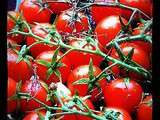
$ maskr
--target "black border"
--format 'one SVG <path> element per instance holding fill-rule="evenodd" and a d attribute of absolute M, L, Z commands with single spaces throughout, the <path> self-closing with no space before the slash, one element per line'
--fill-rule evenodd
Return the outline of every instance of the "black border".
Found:
<path fill-rule="evenodd" d="M 0 65 L 1 66 L 0 73 L 0 119 L 3 120 L 7 120 L 6 114 L 7 106 L 7 100 L 6 102 L 7 96 L 7 82 L 8 78 L 7 71 L 7 24 L 6 26 L 7 18 L 7 0 L 0 0 L 0 62 L 1 60 Z"/>
<path fill-rule="evenodd" d="M 159 85 L 160 79 L 160 1 L 158 0 L 154 0 L 153 3 L 154 1 L 153 8 L 153 48 L 152 46 L 153 50 L 152 52 L 153 56 L 153 60 L 152 62 L 153 69 L 152 67 L 153 73 L 152 86 L 153 94 L 152 92 L 153 98 L 153 120 L 160 120 L 160 83 Z"/>
<path fill-rule="evenodd" d="M 160 120 L 160 84 L 158 83 L 160 80 L 160 1 L 158 0 L 153 0 L 154 4 L 153 9 L 153 53 L 152 51 L 153 55 L 153 76 L 152 87 L 153 93 L 152 91 L 153 99 L 153 120 Z M 7 101 L 6 103 L 7 93 L 7 53 L 7 34 L 6 30 L 7 14 L 7 1 L 5 0 L 0 0 L 0 69 L 1 67 L 0 72 L 0 119 L 3 120 L 7 120 L 6 115 Z"/>

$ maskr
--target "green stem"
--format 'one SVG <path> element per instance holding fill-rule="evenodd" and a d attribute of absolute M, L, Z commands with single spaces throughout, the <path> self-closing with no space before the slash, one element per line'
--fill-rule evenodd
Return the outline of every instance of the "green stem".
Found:
<path fill-rule="evenodd" d="M 31 96 L 27 93 L 22 93 L 20 92 L 16 94 L 22 99 L 32 98 L 33 100 L 37 102 L 43 106 L 48 110 L 50 111 L 53 110 L 60 110 L 66 112 L 64 113 L 70 112 L 70 114 L 73 113 L 74 114 L 78 114 L 86 116 L 91 117 L 97 120 L 107 120 L 103 118 L 105 117 L 101 116 L 99 116 L 95 114 L 92 112 L 93 113 L 78 111 L 80 110 L 70 109 L 65 106 L 59 107 L 51 107 L 42 102 L 36 98 L 35 98 Z M 22 98 L 25 97 L 27 98 Z"/>
<path fill-rule="evenodd" d="M 128 65 L 129 64 L 123 63 L 123 62 L 111 57 L 107 55 L 101 51 L 91 50 L 81 48 L 77 48 L 66 44 L 62 42 L 57 43 L 50 41 L 49 40 L 49 44 L 55 45 L 56 46 L 58 45 L 65 48 L 70 49 L 74 49 L 76 51 L 80 51 L 84 52 L 98 55 L 104 57 L 105 59 L 114 63 L 114 62 L 117 63 L 117 64 L 122 66 L 128 68 L 128 69 L 143 75 L 143 76 L 148 77 L 148 76 L 151 77 L 151 73 L 150 75 L 149 72 L 143 68 L 136 67 Z M 28 36 L 31 36 L 37 39 L 37 40 L 44 41 L 44 38 L 38 36 L 32 33 L 27 33 Z M 133 38 L 134 37 L 134 39 L 138 38 L 138 37 L 141 38 L 142 36 L 141 37 L 137 35 L 138 36 L 136 36 L 130 37 L 129 39 L 131 39 L 133 39 Z M 16 31 L 17 34 L 22 34 L 26 32 Z M 126 40 L 128 39 L 128 37 L 127 38 L 127 39 L 125 37 L 125 39 L 123 38 L 125 40 Z M 122 37 L 121 39 L 120 39 L 117 41 L 122 40 Z"/>
<path fill-rule="evenodd" d="M 152 40 L 147 38 L 146 36 L 151 36 L 149 35 L 144 34 L 140 34 L 138 35 L 130 36 L 122 38 L 117 39 L 116 42 L 119 43 L 125 42 L 134 41 L 141 40 L 141 41 L 145 40 L 147 42 L 152 43 Z M 110 47 L 114 45 L 114 40 L 110 42 L 105 46 Z"/>

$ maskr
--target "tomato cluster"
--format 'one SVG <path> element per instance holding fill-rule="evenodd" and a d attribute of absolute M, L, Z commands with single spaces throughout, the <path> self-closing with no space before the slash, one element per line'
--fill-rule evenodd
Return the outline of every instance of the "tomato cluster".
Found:
<path fill-rule="evenodd" d="M 151 26 L 152 8 L 152 0 L 119 0 L 118 3 L 114 0 L 97 0 L 93 1 L 89 0 L 72 1 L 68 2 L 61 0 L 54 1 L 46 0 L 24 0 L 20 3 L 18 11 L 8 11 L 7 20 L 7 32 L 9 33 L 7 37 L 8 73 L 8 104 L 7 111 L 14 119 L 33 120 L 47 120 L 51 119 L 74 120 L 91 120 L 95 119 L 100 120 L 104 119 L 117 120 L 152 120 L 152 98 L 151 91 L 145 83 L 151 82 L 151 71 L 152 62 L 151 57 L 152 47 L 151 42 L 152 30 Z M 52 15 L 57 16 L 54 19 Z M 21 116 L 17 116 L 20 112 Z"/>

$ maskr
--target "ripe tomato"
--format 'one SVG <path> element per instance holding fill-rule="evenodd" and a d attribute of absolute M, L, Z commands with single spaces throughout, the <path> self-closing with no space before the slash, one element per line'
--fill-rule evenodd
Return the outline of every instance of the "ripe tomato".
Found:
<path fill-rule="evenodd" d="M 92 118 L 85 116 L 81 115 L 69 114 L 67 115 L 62 116 L 64 117 L 60 116 L 56 116 L 58 117 L 62 117 L 62 119 L 60 120 L 92 120 Z M 91 109 L 94 110 L 94 106 L 92 102 L 91 103 L 90 99 L 86 99 L 82 101 Z M 75 107 L 78 111 L 79 108 L 77 106 L 73 106 L 74 109 Z M 60 111 L 56 110 L 58 111 L 56 112 L 62 112 Z M 67 103 L 66 102 L 66 104 L 67 104 Z"/>
<path fill-rule="evenodd" d="M 73 6 L 69 3 L 68 3 L 64 0 L 55 0 L 57 1 L 49 0 L 51 1 L 48 0 L 47 2 L 50 7 L 51 11 L 56 14 L 59 14 L 64 11 L 72 7 Z"/>
<path fill-rule="evenodd" d="M 8 76 L 9 76 L 18 82 L 18 81 L 23 80 L 21 81 L 25 81 L 29 79 L 30 79 L 30 78 L 32 74 L 32 68 L 24 61 L 26 60 L 23 60 L 18 63 L 16 63 L 16 62 L 18 58 L 18 56 L 16 52 L 15 52 L 11 49 L 7 49 L 7 54 L 8 70 Z M 32 66 L 32 62 L 30 61 L 31 66 Z"/>
<path fill-rule="evenodd" d="M 132 119 L 129 113 L 123 109 L 119 108 L 111 107 L 107 107 L 106 109 L 105 107 L 105 111 L 104 109 L 105 113 L 111 112 L 111 111 L 117 113 L 118 116 L 116 117 L 118 117 L 117 120 L 132 120 Z M 115 113 L 114 116 L 112 115 L 113 116 L 109 115 L 107 116 L 114 117 L 115 117 Z M 114 118 L 109 118 L 112 119 L 116 119 Z M 113 113 L 109 113 L 111 114 Z"/>
<path fill-rule="evenodd" d="M 93 18 L 93 19 L 96 23 L 97 24 L 103 19 L 109 16 L 114 15 L 120 15 L 121 13 L 121 9 L 118 7 L 112 7 L 103 5 L 105 3 L 109 1 L 100 0 L 102 1 L 96 0 L 95 0 L 94 5 L 91 6 L 90 11 L 91 9 L 91 14 Z M 109 2 L 114 2 L 114 0 L 110 0 Z M 97 5 L 99 4 L 100 4 L 101 2 L 103 4 L 101 5 Z M 96 3 L 99 3 L 97 4 Z"/>
<path fill-rule="evenodd" d="M 92 58 L 93 62 L 94 65 L 99 66 L 103 59 L 102 57 L 97 55 L 83 52 L 77 51 L 71 51 L 71 52 L 67 54 L 67 56 L 69 59 L 73 68 L 73 69 L 81 65 L 84 65 L 89 64 L 90 59 Z M 90 50 L 94 50 L 96 49 L 95 46 L 91 45 L 93 44 L 87 43 L 87 41 L 82 39 L 83 40 L 72 40 L 69 42 L 69 46 L 70 45 L 76 48 L 81 48 Z"/>
<path fill-rule="evenodd" d="M 32 47 L 31 47 L 30 51 L 32 55 L 32 56 L 36 57 L 42 52 L 51 50 L 55 50 L 56 48 L 56 46 L 50 46 L 46 44 L 42 43 L 38 44 L 37 44 Z M 47 30 L 46 32 L 44 28 L 51 28 L 51 25 L 48 23 L 40 23 L 36 25 L 34 27 L 33 25 L 32 31 L 34 34 L 43 38 L 46 38 L 48 34 Z M 27 45 L 31 45 L 36 42 L 36 39 L 32 37 L 28 36 L 27 39 Z"/>
<path fill-rule="evenodd" d="M 114 39 L 121 29 L 121 24 L 119 18 L 119 16 L 113 15 L 114 16 L 109 16 L 105 18 L 98 24 L 97 25 L 95 29 L 95 33 L 97 36 L 99 43 L 105 48 L 107 43 L 108 43 L 113 39 Z M 122 19 L 125 25 L 127 22 L 127 21 L 123 18 Z"/>
<path fill-rule="evenodd" d="M 19 44 L 20 43 L 24 40 L 24 36 L 19 34 L 11 34 L 13 35 L 8 35 L 8 38 L 12 39 L 14 41 Z M 9 15 L 7 15 L 7 32 L 10 32 L 13 28 L 14 30 L 15 25 L 16 25 L 15 21 L 11 18 L 10 19 Z M 20 15 L 18 12 L 14 11 L 9 11 L 8 14 L 9 14 L 17 20 L 19 20 L 17 19 L 21 16 Z"/>
<path fill-rule="evenodd" d="M 35 79 L 31 80 L 29 80 L 22 84 L 21 91 L 23 93 L 27 93 L 29 94 L 33 97 L 46 104 L 47 105 L 51 105 L 51 102 L 50 101 L 46 101 L 47 97 L 47 93 L 48 94 L 45 88 L 43 87 L 42 82 L 42 81 Z M 37 102 L 32 98 L 28 100 L 26 99 L 21 99 L 20 104 L 21 111 L 25 112 L 26 111 L 30 111 L 42 106 L 41 104 Z"/>
<path fill-rule="evenodd" d="M 7 112 L 9 113 L 15 111 L 17 107 L 17 101 L 16 100 L 12 100 L 12 98 L 10 98 L 16 94 L 16 90 L 17 82 L 13 79 L 9 77 L 8 76 L 8 81 L 7 94 L 8 99 L 7 102 Z"/>
<path fill-rule="evenodd" d="M 56 25 L 55 23 L 56 29 L 57 29 L 59 33 L 78 33 L 83 31 L 87 31 L 89 28 L 88 18 L 82 13 L 78 12 L 80 13 L 75 14 L 74 11 L 70 10 L 66 11 L 65 11 L 59 15 L 56 21 Z"/>
<path fill-rule="evenodd" d="M 71 90 L 72 94 L 76 94 L 74 93 L 78 92 L 79 96 L 84 96 L 88 95 L 88 92 L 89 88 L 88 84 L 72 84 L 75 82 L 83 78 L 89 78 L 89 73 L 88 75 L 89 69 L 89 65 L 84 65 L 80 66 L 74 69 L 70 74 L 68 78 L 67 85 L 70 90 Z M 95 89 L 94 88 L 91 94 L 91 99 L 94 101 L 98 100 L 100 96 L 99 96 L 100 94 L 98 96 L 94 96 L 93 97 L 94 93 L 99 93 L 102 91 L 100 90 L 103 89 L 106 84 L 106 80 L 104 79 L 102 79 L 98 81 L 99 84 L 101 88 L 101 89 L 96 89 L 98 88 L 96 87 L 94 87 Z M 101 72 L 100 68 L 96 67 L 98 66 L 93 66 L 93 72 L 94 76 L 96 76 Z"/>
<path fill-rule="evenodd" d="M 130 113 L 133 112 L 134 108 L 140 103 L 142 96 L 143 91 L 141 86 L 136 82 L 133 80 L 128 80 L 130 81 L 126 83 L 124 80 L 128 78 L 123 78 L 121 79 L 117 78 L 117 79 L 113 81 L 108 85 L 105 87 L 103 93 L 104 91 L 104 101 L 106 105 L 106 106 L 111 107 L 116 107 L 124 109 Z"/>
<path fill-rule="evenodd" d="M 45 8 L 44 7 L 41 11 L 41 8 L 45 6 L 45 4 L 43 0 L 42 1 L 42 3 L 41 3 L 37 0 L 24 0 L 20 3 L 19 10 L 21 12 L 22 12 L 24 17 L 28 23 L 32 23 L 33 24 L 34 22 L 38 22 L 42 23 L 46 22 L 46 23 L 48 22 L 49 24 L 51 13 L 51 11 L 49 9 Z"/>
<path fill-rule="evenodd" d="M 146 14 L 150 16 L 152 16 L 152 9 L 153 3 L 152 5 L 152 0 L 120 0 L 119 2 L 125 5 L 132 7 L 137 8 Z M 123 9 L 122 8 L 122 12 L 121 15 L 126 18 L 129 19 L 130 15 L 131 17 L 132 11 L 131 10 Z"/>
<path fill-rule="evenodd" d="M 141 46 L 142 50 L 143 48 L 145 52 L 146 51 L 149 55 L 151 53 L 152 49 L 152 44 L 151 43 L 140 40 L 138 41 L 134 41 L 132 42 L 140 46 Z M 142 28 L 145 26 L 143 24 L 139 24 L 139 25 L 136 29 L 135 27 L 132 34 L 135 35 L 137 35 L 141 33 L 143 30 Z M 143 47 L 142 48 L 142 46 L 143 46 Z"/>
<path fill-rule="evenodd" d="M 23 120 L 40 120 L 38 114 L 39 113 L 33 112 L 32 112 L 28 113 L 28 114 L 24 116 Z M 41 114 L 44 118 L 45 116 L 45 112 L 39 112 L 40 116 Z"/>
<path fill-rule="evenodd" d="M 131 43 L 124 43 L 120 45 L 120 47 L 122 51 L 122 52 L 124 55 L 128 55 L 128 53 L 132 50 L 130 49 L 134 48 L 134 53 L 132 57 L 132 61 L 136 62 L 137 63 L 146 69 L 149 69 L 150 67 L 150 62 L 148 54 L 141 48 L 142 47 L 135 44 Z M 122 69 L 124 68 L 120 68 L 118 67 L 120 66 L 116 65 L 112 67 L 112 70 L 115 75 L 119 75 L 126 76 L 127 74 L 126 70 Z M 132 78 L 138 79 L 136 80 L 142 79 L 142 76 L 137 73 L 133 72 L 129 72 L 129 76 Z M 114 48 L 111 52 L 111 55 L 110 56 L 114 58 L 119 59 L 118 53 L 117 53 L 115 49 Z M 111 63 L 113 62 L 109 62 L 109 65 L 113 64 Z"/>
<path fill-rule="evenodd" d="M 45 66 L 37 62 L 39 60 L 44 60 L 50 63 L 51 63 L 54 52 L 55 51 L 45 51 L 43 52 L 36 57 L 35 62 L 37 66 L 37 73 L 40 78 L 41 79 L 47 83 L 48 84 L 50 84 L 52 82 L 59 82 L 60 80 L 58 76 L 55 76 L 57 75 L 53 72 L 49 78 L 50 79 L 46 80 L 47 76 L 47 70 L 48 70 L 47 66 Z M 71 69 L 71 67 L 70 62 L 66 56 L 65 56 L 61 59 L 61 63 L 64 64 L 64 65 L 54 69 L 59 70 L 60 74 L 61 72 L 62 82 L 64 83 L 66 82 Z M 59 55 L 57 57 L 59 60 L 60 56 L 62 56 L 62 53 L 59 52 Z"/>
<path fill-rule="evenodd" d="M 137 120 L 152 120 L 152 96 L 150 95 L 151 96 L 147 96 L 139 105 L 137 111 Z"/>

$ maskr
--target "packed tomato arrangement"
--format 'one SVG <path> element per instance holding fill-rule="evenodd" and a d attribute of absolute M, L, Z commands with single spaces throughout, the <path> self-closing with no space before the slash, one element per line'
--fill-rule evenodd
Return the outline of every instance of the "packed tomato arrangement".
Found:
<path fill-rule="evenodd" d="M 22 0 L 17 11 L 8 11 L 7 19 L 8 71 L 8 119 L 13 120 L 54 120 L 58 119 L 65 120 L 152 120 L 152 93 L 151 89 L 152 75 L 152 62 L 151 58 L 152 54 L 152 0 L 70 0 L 66 1 L 60 0 Z"/>

